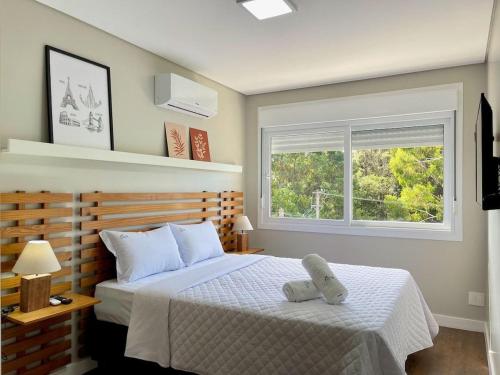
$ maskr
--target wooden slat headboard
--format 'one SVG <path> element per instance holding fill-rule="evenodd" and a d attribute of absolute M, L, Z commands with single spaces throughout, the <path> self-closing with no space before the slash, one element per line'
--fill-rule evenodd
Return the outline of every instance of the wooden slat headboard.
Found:
<path fill-rule="evenodd" d="M 93 294 L 95 285 L 100 282 L 115 277 L 115 261 L 113 255 L 107 251 L 98 234 L 102 230 L 106 229 L 121 230 L 148 230 L 169 222 L 182 223 L 197 223 L 208 220 L 212 220 L 218 231 L 224 250 L 229 252 L 236 250 L 235 235 L 232 229 L 233 224 L 236 217 L 243 214 L 243 192 L 197 192 L 175 193 L 113 193 L 95 192 L 81 194 L 81 202 L 87 205 L 81 208 L 81 240 L 80 289 L 89 294 Z"/>
<path fill-rule="evenodd" d="M 2 307 L 19 303 L 19 292 L 20 278 L 11 272 L 17 258 L 28 241 L 34 239 L 45 239 L 49 241 L 62 265 L 62 270 L 53 273 L 51 294 L 59 294 L 72 289 L 72 282 L 67 280 L 72 273 L 72 267 L 64 263 L 71 260 L 72 254 L 70 247 L 73 243 L 72 235 L 73 225 L 73 195 L 65 193 L 52 193 L 48 192 L 34 193 L 16 192 L 18 193 L 0 193 L 0 205 L 1 271 L 1 303 Z M 2 364 L 3 373 L 15 372 L 24 373 L 29 365 L 30 373 L 46 373 L 71 362 L 71 355 L 68 351 L 71 346 L 71 326 L 68 321 L 72 316 L 68 314 L 39 324 L 24 326 L 18 326 L 2 321 L 2 352 L 7 358 Z M 41 348 L 35 351 L 29 350 L 37 346 Z"/>

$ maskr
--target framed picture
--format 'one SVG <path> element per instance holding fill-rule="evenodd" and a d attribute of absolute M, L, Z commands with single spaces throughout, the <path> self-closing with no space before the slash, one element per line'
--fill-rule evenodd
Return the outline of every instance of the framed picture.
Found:
<path fill-rule="evenodd" d="M 168 156 L 174 158 L 189 159 L 189 151 L 188 144 L 187 127 L 177 124 L 165 122 L 165 129 L 167 142 Z"/>
<path fill-rule="evenodd" d="M 208 138 L 207 132 L 199 129 L 190 128 L 189 133 L 190 131 L 190 137 L 192 154 L 194 160 L 207 161 L 211 161 L 210 154 Z"/>
<path fill-rule="evenodd" d="M 49 137 L 51 143 L 113 150 L 113 135 L 110 72 L 110 68 L 106 66 L 75 55 L 50 46 L 45 46 Z"/>

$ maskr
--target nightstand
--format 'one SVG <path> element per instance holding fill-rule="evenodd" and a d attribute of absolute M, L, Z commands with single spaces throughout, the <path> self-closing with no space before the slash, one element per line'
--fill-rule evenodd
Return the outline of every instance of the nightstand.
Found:
<path fill-rule="evenodd" d="M 251 254 L 255 254 L 264 251 L 264 249 L 262 248 L 248 248 L 247 250 L 243 251 L 234 251 L 228 252 L 231 254 L 244 255 Z"/>
<path fill-rule="evenodd" d="M 70 304 L 66 305 L 61 304 L 56 306 L 51 306 L 37 310 L 25 313 L 20 311 L 18 308 L 11 313 L 7 314 L 6 318 L 10 321 L 22 325 L 27 325 L 66 314 L 86 308 L 90 307 L 101 302 L 101 301 L 95 298 L 75 293 L 67 293 L 62 296 L 69 298 L 73 300 Z"/>

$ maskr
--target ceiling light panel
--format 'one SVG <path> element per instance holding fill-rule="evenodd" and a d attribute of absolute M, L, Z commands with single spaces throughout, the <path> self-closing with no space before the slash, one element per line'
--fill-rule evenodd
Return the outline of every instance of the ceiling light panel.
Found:
<path fill-rule="evenodd" d="M 291 13 L 297 9 L 290 1 L 286 0 L 238 0 L 238 3 L 244 7 L 253 15 L 258 19 L 262 20 L 286 14 Z"/>

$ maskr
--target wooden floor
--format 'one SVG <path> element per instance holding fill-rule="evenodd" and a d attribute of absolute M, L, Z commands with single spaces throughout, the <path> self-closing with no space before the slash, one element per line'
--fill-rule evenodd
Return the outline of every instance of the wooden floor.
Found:
<path fill-rule="evenodd" d="M 434 340 L 434 347 L 415 353 L 408 357 L 406 364 L 406 371 L 408 375 L 445 375 L 449 374 L 456 375 L 488 375 L 485 341 L 483 333 L 465 331 L 441 327 L 438 335 Z"/>

